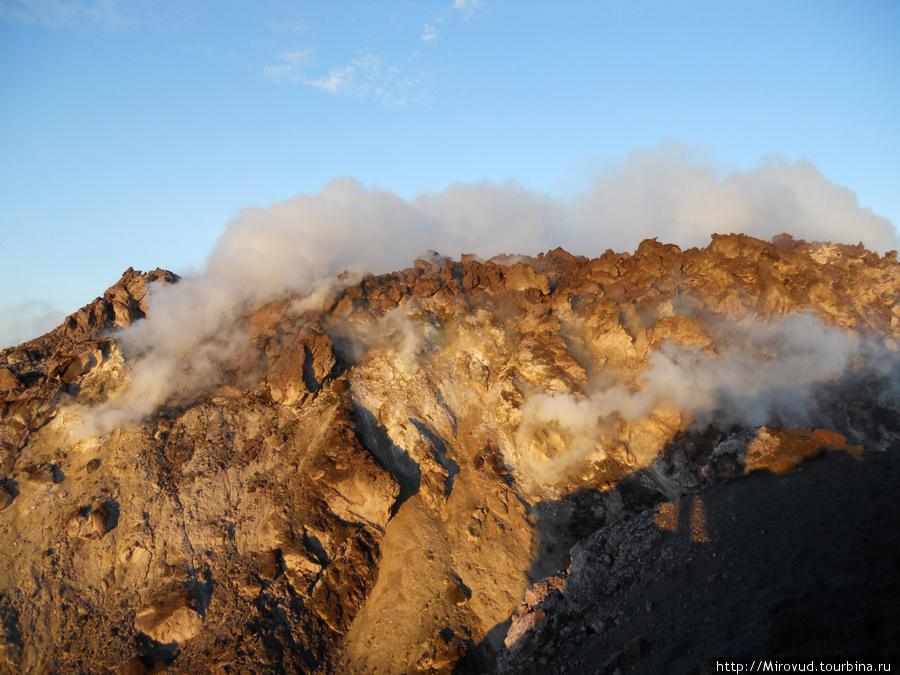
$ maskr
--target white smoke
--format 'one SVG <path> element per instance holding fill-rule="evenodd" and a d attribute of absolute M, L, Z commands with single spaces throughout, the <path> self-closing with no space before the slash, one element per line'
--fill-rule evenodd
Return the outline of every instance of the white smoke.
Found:
<path fill-rule="evenodd" d="M 230 224 L 212 251 L 202 272 L 155 293 L 150 302 L 149 319 L 137 323 L 119 336 L 129 355 L 141 358 L 133 367 L 132 393 L 116 398 L 92 411 L 82 411 L 86 433 L 104 433 L 120 425 L 136 423 L 176 393 L 183 395 L 218 382 L 216 365 L 246 342 L 236 329 L 239 317 L 255 305 L 291 293 L 322 295 L 341 271 L 381 273 L 404 268 L 429 248 L 452 257 L 471 252 L 486 258 L 502 253 L 537 253 L 560 245 L 581 255 L 598 255 L 608 248 L 632 251 L 646 236 L 684 246 L 705 245 L 712 233 L 742 232 L 764 238 L 783 232 L 810 239 L 854 243 L 860 239 L 876 251 L 896 247 L 897 239 L 889 222 L 858 206 L 853 193 L 828 181 L 809 162 L 770 161 L 752 170 L 719 178 L 709 165 L 688 161 L 687 152 L 675 145 L 658 150 L 635 151 L 622 169 L 597 180 L 584 194 L 565 201 L 534 193 L 515 184 L 453 184 L 442 192 L 406 200 L 388 190 L 365 187 L 353 178 L 334 181 L 316 195 L 300 195 L 269 207 L 243 210 Z M 654 364 L 652 372 L 663 372 L 665 364 Z"/>

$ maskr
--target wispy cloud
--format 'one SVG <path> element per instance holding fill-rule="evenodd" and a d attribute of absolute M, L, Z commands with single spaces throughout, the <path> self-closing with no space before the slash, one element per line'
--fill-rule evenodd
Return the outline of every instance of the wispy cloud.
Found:
<path fill-rule="evenodd" d="M 134 4 L 124 4 L 116 0 L 0 0 L 0 17 L 10 19 L 49 26 L 57 26 L 77 24 L 88 25 L 108 30 L 117 30 L 132 27 L 144 22 L 148 16 Z"/>
<path fill-rule="evenodd" d="M 98 0 L 84 10 L 85 16 L 94 24 L 110 29 L 118 29 L 130 27 L 141 23 L 140 15 L 134 8 L 120 5 L 116 0 Z"/>
<path fill-rule="evenodd" d="M 315 79 L 303 79 L 304 83 L 330 94 L 359 98 L 370 97 L 385 105 L 404 105 L 415 98 L 417 88 L 431 76 L 423 71 L 413 75 L 405 74 L 398 67 L 384 65 L 378 56 L 367 54 L 352 61 L 349 65 L 333 69 L 325 76 Z"/>
<path fill-rule="evenodd" d="M 78 15 L 82 8 L 79 3 L 71 2 L 62 2 L 58 0 L 0 0 L 0 17 L 50 25 L 54 25 L 66 23 L 74 17 Z"/>
<path fill-rule="evenodd" d="M 460 11 L 469 16 L 473 14 L 477 8 L 483 6 L 483 0 L 453 0 L 452 8 Z"/>
<path fill-rule="evenodd" d="M 303 66 L 307 63 L 311 54 L 311 50 L 304 50 L 300 51 L 294 51 L 284 52 L 277 57 L 281 63 L 264 67 L 263 70 L 266 77 L 271 80 L 277 82 L 287 81 L 292 82 L 304 82 L 302 71 Z"/>
<path fill-rule="evenodd" d="M 438 35 L 436 27 L 430 24 L 425 24 L 423 33 L 420 39 L 424 42 L 429 42 L 437 39 Z"/>
<path fill-rule="evenodd" d="M 359 60 L 355 60 L 349 65 L 331 70 L 326 76 L 313 80 L 307 80 L 306 84 L 332 94 L 354 94 L 359 95 L 367 92 L 368 88 L 362 81 L 369 79 L 368 73 L 377 72 L 379 65 L 379 60 L 375 57 L 370 55 Z"/>
<path fill-rule="evenodd" d="M 313 49 L 282 52 L 278 57 L 280 63 L 263 67 L 265 78 L 277 83 L 285 82 L 302 84 L 332 95 L 356 98 L 371 98 L 385 105 L 403 105 L 422 98 L 421 85 L 432 76 L 424 70 L 409 74 L 394 66 L 386 66 L 378 56 L 371 54 L 364 54 L 347 65 L 331 69 L 327 74 L 317 77 L 308 75 Z"/>
<path fill-rule="evenodd" d="M 324 74 L 315 66 L 312 49 L 285 51 L 277 56 L 278 63 L 263 67 L 264 75 L 274 82 L 300 83 L 331 95 L 375 100 L 384 105 L 396 106 L 428 100 L 425 84 L 434 79 L 437 71 L 424 68 L 414 69 L 411 64 L 425 57 L 425 50 L 418 50 L 411 41 L 412 53 L 404 62 L 398 59 L 395 53 L 392 58 L 385 59 L 363 47 L 356 52 L 357 56 L 344 65 L 332 67 Z M 418 35 L 417 44 L 443 42 L 441 28 L 452 16 L 458 21 L 469 19 L 477 9 L 484 6 L 483 0 L 453 0 L 452 4 L 448 4 L 429 21 L 421 24 L 423 28 Z M 287 32 L 289 24 L 270 23 L 271 29 Z M 432 58 L 435 54 L 433 47 L 428 50 Z M 301 21 L 302 30 L 309 30 Z"/>

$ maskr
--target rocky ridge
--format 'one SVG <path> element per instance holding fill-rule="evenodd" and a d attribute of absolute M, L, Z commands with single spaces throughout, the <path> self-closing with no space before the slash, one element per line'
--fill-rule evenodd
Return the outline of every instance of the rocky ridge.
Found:
<path fill-rule="evenodd" d="M 298 297 L 277 298 L 243 316 L 250 345 L 206 391 L 172 399 L 138 425 L 78 441 L 71 436 L 79 411 L 116 398 L 127 387 L 136 357 L 123 352 L 114 331 L 146 317 L 148 288 L 178 281 L 170 272 L 128 273 L 110 291 L 40 339 L 0 351 L 0 531 L 0 669 L 12 672 L 367 672 L 492 672 L 497 658 L 508 672 L 544 672 L 534 654 L 552 655 L 562 667 L 576 667 L 571 657 L 597 650 L 603 668 L 614 669 L 662 658 L 645 633 L 625 637 L 626 602 L 643 595 L 628 590 L 646 555 L 664 561 L 690 557 L 690 546 L 713 547 L 690 536 L 694 495 L 749 483 L 748 469 L 779 471 L 826 449 L 810 468 L 861 445 L 868 453 L 897 450 L 900 433 L 895 362 L 900 336 L 900 270 L 894 253 L 881 257 L 859 246 L 807 243 L 782 235 L 769 244 L 741 235 L 716 236 L 707 248 L 684 250 L 649 239 L 631 255 L 610 252 L 591 260 L 558 249 L 538 256 L 451 260 L 430 254 L 403 271 L 350 281 L 312 310 Z M 600 418 L 593 405 L 612 387 L 646 392 L 650 363 L 674 349 L 711 363 L 724 363 L 742 322 L 770 323 L 798 314 L 865 344 L 844 370 L 810 387 L 804 411 L 783 410 L 761 430 L 712 409 L 701 414 L 661 397 L 636 416 L 620 409 Z M 544 415 L 537 405 L 569 401 L 588 424 Z M 715 654 L 686 651 L 677 668 Z M 878 458 L 884 489 L 896 466 Z M 651 579 L 659 580 L 676 567 L 653 563 Z M 821 431 L 782 431 L 771 423 Z M 611 555 L 636 546 L 641 555 Z"/>

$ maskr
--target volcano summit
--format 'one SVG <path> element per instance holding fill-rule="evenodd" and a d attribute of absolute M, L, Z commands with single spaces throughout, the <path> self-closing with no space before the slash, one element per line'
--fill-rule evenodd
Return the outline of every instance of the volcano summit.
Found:
<path fill-rule="evenodd" d="M 401 271 L 377 276 L 347 273 L 303 294 L 276 289 L 226 306 L 223 288 L 160 270 L 144 274 L 130 270 L 106 293 L 43 337 L 0 351 L 0 672 L 210 673 L 693 672 L 719 659 L 849 659 L 888 663 L 900 659 L 900 512 L 895 495 L 900 479 L 900 270 L 895 251 L 882 256 L 857 246 L 801 241 L 782 234 L 767 242 L 735 234 L 715 236 L 703 250 L 645 240 L 632 255 L 611 252 L 590 260 L 558 249 L 538 256 L 448 259 L 432 252 Z"/>

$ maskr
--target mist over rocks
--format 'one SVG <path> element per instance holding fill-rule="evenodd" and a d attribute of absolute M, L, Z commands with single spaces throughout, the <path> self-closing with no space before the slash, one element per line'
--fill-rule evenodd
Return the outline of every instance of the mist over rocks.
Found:
<path fill-rule="evenodd" d="M 543 652 L 570 668 L 587 649 L 608 671 L 662 662 L 653 622 L 631 635 L 622 619 L 635 605 L 662 602 L 670 569 L 684 588 L 728 589 L 717 622 L 745 610 L 761 638 L 740 643 L 747 654 L 782 653 L 810 627 L 804 611 L 830 616 L 845 605 L 802 604 L 820 581 L 812 564 L 797 596 L 761 575 L 740 596 L 715 581 L 739 561 L 724 556 L 758 540 L 758 530 L 724 527 L 731 485 L 738 520 L 761 498 L 799 515 L 828 501 L 840 487 L 863 496 L 827 516 L 873 544 L 844 559 L 835 545 L 822 574 L 844 564 L 836 584 L 862 583 L 878 620 L 890 625 L 894 588 L 881 573 L 897 561 L 888 488 L 895 483 L 899 434 L 900 270 L 895 253 L 777 236 L 770 243 L 742 234 L 715 235 L 705 248 L 685 248 L 648 238 L 631 253 L 607 251 L 592 259 L 557 248 L 535 256 L 410 254 L 390 272 L 292 267 L 287 252 L 264 273 L 271 247 L 237 222 L 199 278 L 130 271 L 109 292 L 42 338 L 0 351 L 0 668 L 13 672 L 152 672 L 164 669 L 217 672 L 544 672 Z M 725 650 L 736 623 L 710 643 L 689 632 L 670 672 L 682 672 Z M 370 217 L 372 199 L 399 219 L 407 208 L 397 196 L 358 192 L 359 218 Z M 824 618 L 817 624 L 847 655 L 866 621 L 849 622 L 845 637 Z M 292 230 L 282 239 L 277 210 L 256 214 L 277 247 L 299 247 Z M 816 535 L 799 516 L 781 538 L 810 546 Z M 894 635 L 886 628 L 865 638 L 865 655 L 888 648 Z M 806 477 L 782 497 L 767 475 Z M 706 576 L 695 578 L 688 561 L 702 543 Z M 645 549 L 651 592 L 627 580 L 641 576 Z M 590 587 L 595 563 L 612 585 Z M 238 250 L 255 246 L 258 256 L 241 267 Z M 328 212 L 330 196 L 300 209 Z M 578 598 L 599 598 L 589 611 Z"/>

